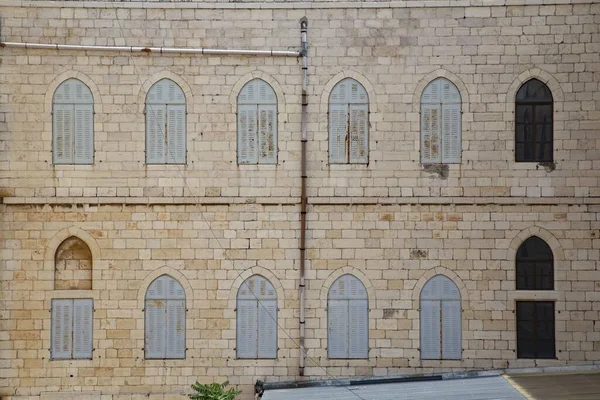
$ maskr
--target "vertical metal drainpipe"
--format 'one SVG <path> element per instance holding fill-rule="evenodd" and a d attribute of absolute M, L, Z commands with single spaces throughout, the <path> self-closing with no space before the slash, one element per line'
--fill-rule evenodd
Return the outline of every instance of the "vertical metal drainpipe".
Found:
<path fill-rule="evenodd" d="M 307 37 L 308 21 L 305 16 L 300 20 L 301 26 L 301 44 L 302 66 L 302 96 L 301 119 L 301 200 L 300 223 L 300 283 L 299 287 L 300 305 L 300 309 L 299 324 L 300 328 L 299 349 L 300 352 L 299 357 L 299 376 L 304 376 L 305 360 L 305 271 L 306 245 L 306 225 L 307 203 L 307 159 L 307 108 L 308 104 L 307 89 Z"/>

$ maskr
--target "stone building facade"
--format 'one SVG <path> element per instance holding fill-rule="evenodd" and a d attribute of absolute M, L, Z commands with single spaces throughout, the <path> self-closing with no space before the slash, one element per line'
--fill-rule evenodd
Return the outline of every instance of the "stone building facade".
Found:
<path fill-rule="evenodd" d="M 91 2 L 1 1 L 1 41 L 85 45 L 290 50 L 300 49 L 300 18 L 308 18 L 308 185 L 306 299 L 306 370 L 299 378 L 299 321 L 300 155 L 302 65 L 299 57 L 134 53 L 0 47 L 0 247 L 1 305 L 0 396 L 14 399 L 75 395 L 110 399 L 185 394 L 192 382 L 228 379 L 251 398 L 253 382 L 433 373 L 470 370 L 599 364 L 600 354 L 600 5 L 595 0 L 328 2 Z M 420 98 L 428 83 L 443 76 L 454 84 L 461 95 L 462 151 L 460 164 L 423 165 L 420 160 Z M 86 166 L 53 164 L 53 95 L 67 78 L 82 81 L 93 93 L 94 161 Z M 187 158 L 184 164 L 146 164 L 145 99 L 151 86 L 165 77 L 179 85 L 186 97 Z M 456 360 L 423 360 L 420 353 L 420 292 L 428 280 L 442 273 L 457 286 L 461 298 L 462 356 Z M 332 164 L 328 162 L 328 103 L 331 90 L 343 78 L 353 78 L 365 88 L 369 98 L 368 164 Z M 236 358 L 236 295 L 243 281 L 258 273 L 275 287 L 278 308 L 277 359 Z M 237 162 L 237 97 L 243 86 L 256 77 L 268 83 L 277 95 L 277 164 L 242 165 Z M 150 283 L 164 274 L 178 280 L 185 293 L 185 359 L 144 359 L 145 295 Z M 360 280 L 368 293 L 368 359 L 328 359 L 328 291 L 337 278 L 350 273 Z M 515 162 L 515 96 L 521 85 L 533 77 L 546 84 L 553 96 L 553 163 Z M 93 298 L 92 359 L 51 360 L 52 300 Z M 555 308 L 555 356 L 552 360 L 517 358 L 516 302 L 522 300 L 552 301 Z M 554 290 L 516 290 L 515 260 L 518 248 L 533 235 L 545 241 L 554 255 Z"/>

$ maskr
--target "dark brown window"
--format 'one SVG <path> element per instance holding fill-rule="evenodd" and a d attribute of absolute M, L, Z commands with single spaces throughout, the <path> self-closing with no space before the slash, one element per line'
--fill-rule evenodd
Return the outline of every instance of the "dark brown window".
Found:
<path fill-rule="evenodd" d="M 516 115 L 515 119 L 516 125 L 515 147 L 516 151 L 515 157 L 517 162 L 549 162 L 553 160 L 553 100 L 551 92 L 545 84 L 536 79 L 531 79 L 522 85 L 517 93 L 516 100 Z"/>
<path fill-rule="evenodd" d="M 555 333 L 554 302 L 548 301 L 517 301 L 517 358 L 555 358 Z"/>
<path fill-rule="evenodd" d="M 519 247 L 516 257 L 516 290 L 554 290 L 553 262 L 553 256 L 552 251 L 545 241 L 534 235 L 528 239 Z"/>

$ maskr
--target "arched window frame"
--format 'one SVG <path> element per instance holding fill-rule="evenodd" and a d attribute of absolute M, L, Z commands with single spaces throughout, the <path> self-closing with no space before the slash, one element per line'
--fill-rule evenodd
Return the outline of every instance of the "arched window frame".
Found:
<path fill-rule="evenodd" d="M 329 134 L 329 164 L 367 164 L 369 160 L 369 99 L 367 91 L 361 83 L 352 78 L 344 78 L 333 87 L 329 96 L 328 128 Z"/>
<path fill-rule="evenodd" d="M 69 78 L 61 83 L 54 92 L 52 103 L 52 125 L 53 139 L 52 143 L 53 159 L 53 164 L 94 164 L 94 100 L 90 88 L 80 80 L 73 78 Z"/>
<path fill-rule="evenodd" d="M 368 293 L 362 282 L 352 274 L 345 274 L 336 279 L 331 286 L 328 293 L 328 306 L 327 310 L 328 320 L 328 359 L 369 359 L 369 324 Z"/>
<path fill-rule="evenodd" d="M 552 92 L 548 86 L 540 80 L 533 78 L 522 84 L 516 94 L 515 105 L 515 162 L 553 162 L 553 110 L 554 104 Z M 539 130 L 539 125 L 541 125 L 541 133 Z M 539 118 L 544 118 L 540 123 Z"/>
<path fill-rule="evenodd" d="M 242 88 L 237 98 L 237 154 L 238 164 L 277 164 L 278 152 L 278 121 L 277 96 L 271 85 L 258 77 L 247 82 Z"/>
<path fill-rule="evenodd" d="M 461 95 L 455 84 L 446 78 L 441 77 L 433 80 L 426 86 L 421 95 L 420 104 L 421 108 L 420 115 L 420 132 L 421 164 L 452 164 L 461 162 L 462 144 L 462 104 Z"/>
<path fill-rule="evenodd" d="M 187 115 L 185 94 L 179 85 L 171 79 L 163 78 L 152 85 L 147 94 L 145 111 L 146 119 L 146 164 L 185 164 L 187 153 Z"/>
<path fill-rule="evenodd" d="M 462 359 L 462 315 L 460 291 L 454 282 L 446 276 L 440 274 L 429 279 L 423 287 L 420 294 L 420 351 L 422 360 Z"/>
<path fill-rule="evenodd" d="M 554 290 L 554 256 L 551 248 L 545 241 L 537 236 L 531 236 L 522 243 L 516 253 L 516 290 Z M 535 253 L 530 256 L 531 252 Z"/>
<path fill-rule="evenodd" d="M 269 280 L 260 275 L 253 275 L 245 280 L 238 290 L 236 304 L 236 353 L 238 359 L 276 359 L 278 347 L 277 325 L 277 292 Z"/>
<path fill-rule="evenodd" d="M 185 359 L 186 347 L 186 305 L 185 292 L 179 281 L 168 275 L 161 275 L 152 281 L 146 290 L 145 299 L 145 343 L 144 347 L 146 359 Z"/>

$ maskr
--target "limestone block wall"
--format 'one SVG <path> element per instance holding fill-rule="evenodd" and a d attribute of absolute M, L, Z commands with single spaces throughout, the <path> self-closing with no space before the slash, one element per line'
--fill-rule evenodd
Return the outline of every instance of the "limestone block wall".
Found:
<path fill-rule="evenodd" d="M 598 112 L 599 5 L 589 1 L 552 5 L 469 6 L 469 0 L 451 8 L 444 1 L 359 4 L 343 8 L 330 3 L 287 4 L 226 6 L 222 4 L 144 3 L 75 6 L 73 2 L 53 3 L 37 2 L 27 6 L 8 1 L 2 3 L 3 40 L 12 41 L 103 45 L 203 47 L 298 50 L 300 45 L 299 18 L 306 16 L 309 21 L 309 194 L 322 197 L 419 197 L 423 196 L 582 197 L 598 196 Z M 299 195 L 300 104 L 301 62 L 294 58 L 141 54 L 11 49 L 1 51 L 5 119 L 2 137 L 8 142 L 2 156 L 2 169 L 12 172 L 0 177 L 0 186 L 9 195 L 23 197 L 107 196 L 131 197 L 176 196 L 242 197 L 247 196 L 295 196 Z M 462 164 L 450 165 L 443 178 L 419 164 L 419 101 L 426 83 L 443 75 L 455 84 L 462 95 Z M 75 76 L 91 88 L 95 104 L 95 163 L 90 166 L 52 165 L 52 94 L 61 81 Z M 183 166 L 145 165 L 144 100 L 149 86 L 164 76 L 175 80 L 185 92 L 187 103 L 187 164 Z M 328 165 L 327 118 L 328 95 L 334 84 L 349 75 L 365 86 L 370 100 L 369 165 Z M 243 84 L 257 76 L 272 84 L 278 99 L 278 165 L 236 165 L 236 97 Z M 532 76 L 546 83 L 554 96 L 554 166 L 514 162 L 514 96 L 520 85 Z"/>
<path fill-rule="evenodd" d="M 184 393 L 196 379 L 207 382 L 226 378 L 250 392 L 255 379 L 271 381 L 296 379 L 298 372 L 298 207 L 294 205 L 53 205 L 6 205 L 1 206 L 3 241 L 2 293 L 3 297 L 1 391 L 2 395 L 35 396 L 57 391 L 120 395 L 136 393 Z M 414 373 L 517 367 L 580 365 L 600 362 L 599 300 L 600 210 L 599 206 L 537 205 L 326 205 L 310 207 L 307 289 L 307 379 L 352 376 L 384 376 Z M 421 361 L 419 353 L 419 293 L 428 278 L 441 273 L 452 279 L 460 289 L 463 313 L 463 360 Z M 278 358 L 274 360 L 236 360 L 235 295 L 244 279 L 256 273 L 266 276 L 276 288 L 278 300 Z M 335 279 L 345 273 L 352 273 L 363 282 L 369 294 L 369 360 L 327 360 L 327 292 Z M 153 279 L 165 273 L 177 279 L 186 291 L 186 360 L 144 360 L 144 293 Z M 94 298 L 93 360 L 50 360 L 50 301 L 59 298 Z M 554 300 L 556 305 L 556 360 L 516 360 L 515 299 Z M 515 252 L 522 242 L 533 234 L 545 240 L 554 251 L 555 291 L 525 292 L 515 290 Z M 93 277 L 91 290 L 61 290 L 54 282 L 54 255 L 62 242 L 73 235 L 88 244 L 93 257 Z"/>
<path fill-rule="evenodd" d="M 591 0 L 567 2 L 477 1 L 408 1 L 341 4 L 310 1 L 300 3 L 150 2 L 26 2 L 7 0 L 0 3 L 1 41 L 104 45 L 202 47 L 296 50 L 300 47 L 299 19 L 306 16 L 309 22 L 307 314 L 306 327 L 308 356 L 305 379 L 390 375 L 495 368 L 597 364 L 600 360 L 600 262 L 600 150 L 600 5 Z M 196 379 L 207 383 L 225 378 L 242 387 L 249 400 L 255 380 L 298 380 L 300 132 L 301 62 L 294 58 L 137 54 L 0 48 L 0 396 L 14 397 L 83 396 L 93 398 L 166 398 L 184 393 Z M 419 98 L 428 81 L 444 76 L 456 85 L 462 96 L 462 163 L 431 169 L 419 164 Z M 463 359 L 421 362 L 419 352 L 419 293 L 426 281 L 441 272 L 457 284 L 462 298 Z M 278 356 L 277 360 L 240 360 L 235 358 L 235 294 L 243 280 L 256 272 L 268 278 L 277 290 L 279 311 Z M 187 165 L 145 165 L 144 100 L 149 87 L 161 78 L 170 78 L 181 86 L 187 99 Z M 369 165 L 328 165 L 327 101 L 334 84 L 346 76 L 359 80 L 370 95 Z M 94 165 L 52 165 L 52 94 L 61 82 L 73 76 L 89 86 L 94 97 Z M 266 80 L 278 95 L 278 165 L 236 165 L 236 97 L 244 84 L 255 77 Z M 327 290 L 344 272 L 356 275 L 369 293 L 369 360 L 327 360 Z M 144 360 L 144 292 L 152 280 L 167 272 L 181 283 L 186 293 L 186 360 Z M 554 96 L 554 165 L 514 162 L 514 97 L 520 85 L 532 76 L 546 83 Z M 93 359 L 49 361 L 51 299 L 94 298 Z M 516 360 L 515 300 L 553 300 L 556 306 L 556 360 Z M 515 291 L 515 249 L 532 234 L 548 242 L 555 256 L 555 291 Z M 78 266 L 93 267 L 78 290 L 55 285 L 57 248 L 72 236 L 83 241 L 90 250 Z"/>

